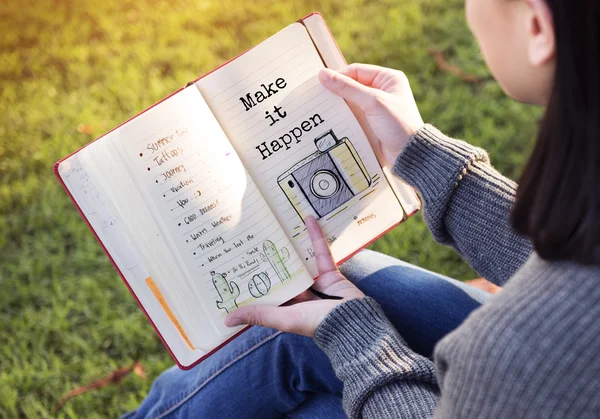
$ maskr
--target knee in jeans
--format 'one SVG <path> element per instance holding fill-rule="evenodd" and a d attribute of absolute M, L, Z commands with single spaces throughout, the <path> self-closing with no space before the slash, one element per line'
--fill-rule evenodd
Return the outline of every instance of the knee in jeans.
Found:
<path fill-rule="evenodd" d="M 342 264 L 339 268 L 343 275 L 351 281 L 351 282 L 356 283 L 363 279 L 367 276 L 372 274 L 385 267 L 386 263 L 382 260 L 385 256 L 377 252 L 371 251 L 367 249 L 364 249 Z"/>

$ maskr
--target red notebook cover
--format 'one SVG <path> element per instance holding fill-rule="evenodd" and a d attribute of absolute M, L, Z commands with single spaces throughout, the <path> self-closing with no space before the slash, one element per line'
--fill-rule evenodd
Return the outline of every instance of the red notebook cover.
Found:
<path fill-rule="evenodd" d="M 82 217 L 94 235 L 96 239 L 117 271 L 130 292 L 140 307 L 165 346 L 178 367 L 185 370 L 189 370 L 219 350 L 231 341 L 249 329 L 250 325 L 229 338 L 216 348 L 202 356 L 190 365 L 182 365 L 169 346 L 166 340 L 162 335 L 131 286 L 100 238 L 74 197 L 69 190 L 64 180 L 59 173 L 59 167 L 61 163 L 82 150 L 94 142 L 99 140 L 120 127 L 151 109 L 186 88 L 182 87 L 148 108 L 117 126 L 91 142 L 58 161 L 54 164 L 53 169 L 54 173 Z M 361 246 L 354 252 L 338 262 L 338 266 L 349 259 L 361 250 L 365 248 L 398 226 L 402 220 L 375 238 Z M 193 81 L 188 83 L 189 86 L 238 58 L 252 49 L 252 47 L 227 61 Z M 322 16 L 319 12 L 313 12 L 298 20 L 301 24 L 306 19 L 314 15 Z M 329 28 L 326 26 L 336 47 L 342 56 L 341 51 Z M 415 214 L 419 210 L 418 208 L 405 216 L 407 218 Z"/>

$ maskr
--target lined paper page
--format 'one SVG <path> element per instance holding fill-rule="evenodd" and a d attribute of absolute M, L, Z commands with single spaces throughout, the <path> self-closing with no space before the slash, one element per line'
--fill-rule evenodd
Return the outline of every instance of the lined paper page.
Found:
<path fill-rule="evenodd" d="M 317 276 L 314 256 L 303 220 L 310 214 L 319 220 L 330 243 L 336 260 L 342 259 L 401 220 L 403 213 L 360 126 L 344 100 L 330 93 L 318 82 L 317 75 L 323 64 L 304 26 L 296 22 L 235 60 L 200 80 L 196 84 L 273 211 L 313 276 Z"/>
<path fill-rule="evenodd" d="M 178 330 L 147 286 L 145 281 L 150 276 L 141 257 L 137 252 L 127 233 L 123 229 L 125 224 L 110 209 L 101 183 L 96 183 L 81 160 L 87 154 L 94 154 L 94 166 L 105 164 L 93 150 L 89 150 L 90 146 L 71 156 L 59 165 L 59 174 L 89 223 L 134 292 L 147 311 L 155 325 L 169 346 L 174 355 L 182 365 L 189 365 L 205 353 L 199 350 L 191 351 Z"/>
<path fill-rule="evenodd" d="M 312 282 L 297 254 L 233 149 L 196 88 L 188 88 L 151 109 L 119 129 L 112 143 L 162 233 L 149 244 L 154 246 L 160 241 L 164 242 L 176 264 L 183 268 L 185 278 L 170 278 L 170 284 L 162 284 L 185 291 L 182 298 L 189 307 L 199 306 L 199 300 L 204 303 L 205 313 L 198 312 L 196 319 L 208 318 L 218 334 L 229 335 L 233 331 L 222 324 L 227 313 L 244 304 L 281 304 L 307 288 Z M 113 188 L 119 188 L 118 179 L 113 179 Z M 187 286 L 192 286 L 193 293 L 187 293 Z M 163 263 L 159 255 L 157 263 Z"/>

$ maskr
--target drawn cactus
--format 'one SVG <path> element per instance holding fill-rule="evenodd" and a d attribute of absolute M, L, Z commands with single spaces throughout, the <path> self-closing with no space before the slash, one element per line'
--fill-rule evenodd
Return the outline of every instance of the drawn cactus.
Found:
<path fill-rule="evenodd" d="M 250 293 L 253 297 L 258 298 L 267 295 L 271 287 L 271 282 L 269 277 L 266 272 L 261 272 L 261 273 L 254 275 L 248 283 L 248 288 Z"/>
<path fill-rule="evenodd" d="M 291 278 L 286 266 L 285 263 L 289 260 L 290 256 L 288 249 L 284 247 L 281 248 L 281 252 L 278 251 L 274 243 L 269 240 L 263 242 L 263 253 L 261 253 L 261 257 L 263 261 L 269 261 L 269 262 L 275 271 L 282 283 L 283 282 Z"/>
<path fill-rule="evenodd" d="M 236 300 L 240 294 L 239 286 L 234 281 L 228 282 L 226 279 L 226 273 L 220 274 L 211 271 L 212 278 L 212 282 L 220 297 L 220 300 L 216 300 L 217 309 L 224 309 L 228 313 L 238 307 Z"/>

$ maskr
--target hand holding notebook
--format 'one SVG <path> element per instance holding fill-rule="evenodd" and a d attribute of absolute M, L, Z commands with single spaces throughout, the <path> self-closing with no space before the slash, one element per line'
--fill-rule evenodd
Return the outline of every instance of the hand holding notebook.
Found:
<path fill-rule="evenodd" d="M 318 272 L 318 277 L 311 288 L 294 298 L 284 307 L 258 306 L 244 307 L 234 311 L 227 316 L 225 324 L 230 327 L 245 324 L 259 325 L 306 336 L 313 337 L 318 326 L 324 319 L 336 306 L 349 299 L 365 297 L 364 293 L 355 285 L 345 278 L 338 269 L 326 239 L 323 234 L 318 223 L 313 217 L 309 216 L 306 220 L 306 227 L 311 240 Z"/>

